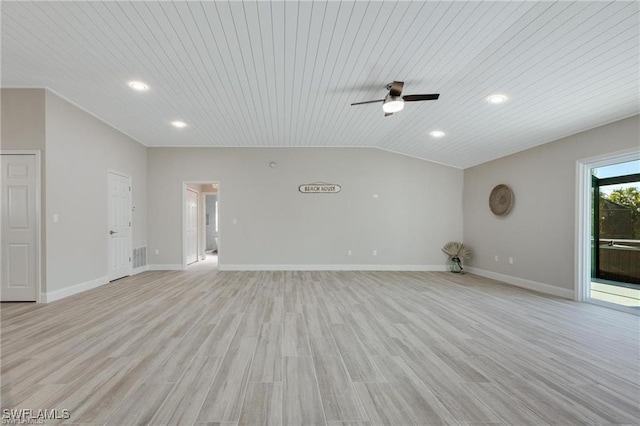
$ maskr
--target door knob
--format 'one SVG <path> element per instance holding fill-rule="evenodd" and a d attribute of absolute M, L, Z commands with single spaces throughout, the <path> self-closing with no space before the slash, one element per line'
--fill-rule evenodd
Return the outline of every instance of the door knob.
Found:
<path fill-rule="evenodd" d="M 118 232 L 111 230 L 110 231 L 110 235 L 112 235 Z"/>

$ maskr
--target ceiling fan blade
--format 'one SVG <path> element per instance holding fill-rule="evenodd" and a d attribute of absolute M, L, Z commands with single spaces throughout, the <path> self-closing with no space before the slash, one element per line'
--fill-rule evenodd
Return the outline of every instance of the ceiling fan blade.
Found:
<path fill-rule="evenodd" d="M 373 103 L 384 102 L 384 99 L 379 99 L 381 100 L 377 100 L 365 101 L 361 102 L 351 103 L 352 106 L 357 105 L 368 104 Z"/>
<path fill-rule="evenodd" d="M 390 83 L 388 88 L 391 96 L 400 96 L 403 89 L 404 83 L 404 82 L 399 81 L 395 81 L 391 83 Z"/>
<path fill-rule="evenodd" d="M 439 94 L 418 94 L 414 95 L 406 95 L 402 97 L 405 102 L 421 101 L 436 100 L 439 98 Z"/>
<path fill-rule="evenodd" d="M 385 113 L 384 115 L 385 117 L 393 115 L 393 113 Z"/>

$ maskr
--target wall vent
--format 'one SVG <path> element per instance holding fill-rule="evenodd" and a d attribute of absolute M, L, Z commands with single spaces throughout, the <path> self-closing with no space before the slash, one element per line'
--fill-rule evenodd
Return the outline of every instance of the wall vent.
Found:
<path fill-rule="evenodd" d="M 137 268 L 142 267 L 147 265 L 147 253 L 146 255 L 147 250 L 146 246 L 142 246 L 144 247 L 134 248 L 133 253 L 133 268 Z"/>

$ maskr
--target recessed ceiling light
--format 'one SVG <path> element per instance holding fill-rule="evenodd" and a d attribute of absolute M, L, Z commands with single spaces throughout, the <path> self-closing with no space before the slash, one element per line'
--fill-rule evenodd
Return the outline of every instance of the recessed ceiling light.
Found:
<path fill-rule="evenodd" d="M 430 135 L 435 138 L 440 138 L 444 136 L 445 136 L 445 134 L 444 132 L 439 130 L 435 130 L 430 132 Z"/>
<path fill-rule="evenodd" d="M 148 85 L 142 82 L 138 81 L 132 81 L 128 83 L 129 87 L 137 91 L 145 91 L 149 89 Z"/>
<path fill-rule="evenodd" d="M 170 123 L 177 128 L 183 128 L 187 126 L 187 124 L 185 122 L 181 121 L 174 121 Z"/>
<path fill-rule="evenodd" d="M 487 101 L 492 104 L 500 104 L 506 102 L 508 98 L 504 95 L 500 94 L 495 94 L 488 97 L 487 96 Z"/>

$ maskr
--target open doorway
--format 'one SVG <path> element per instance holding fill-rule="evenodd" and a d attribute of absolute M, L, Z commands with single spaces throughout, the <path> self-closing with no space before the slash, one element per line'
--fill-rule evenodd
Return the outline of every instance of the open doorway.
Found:
<path fill-rule="evenodd" d="M 640 154 L 636 151 L 585 160 L 578 163 L 579 179 L 578 206 L 578 246 L 576 299 L 634 313 L 640 315 Z"/>
<path fill-rule="evenodd" d="M 220 249 L 219 218 L 219 182 L 185 182 L 183 189 L 183 269 L 195 267 L 217 269 Z"/>

